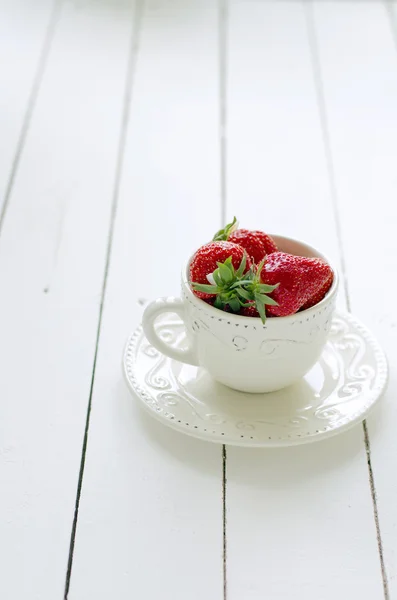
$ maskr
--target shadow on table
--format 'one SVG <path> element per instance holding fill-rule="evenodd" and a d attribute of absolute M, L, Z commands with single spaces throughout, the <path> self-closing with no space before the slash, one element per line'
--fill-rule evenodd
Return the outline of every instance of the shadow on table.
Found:
<path fill-rule="evenodd" d="M 334 471 L 347 470 L 352 463 L 365 458 L 365 450 L 363 430 L 361 424 L 353 429 L 330 439 L 301 446 L 269 449 L 241 449 L 231 448 L 228 454 L 228 481 L 236 481 L 258 487 L 273 488 L 283 488 L 321 477 Z"/>
<path fill-rule="evenodd" d="M 363 426 L 360 424 L 341 434 L 323 441 L 299 446 L 280 448 L 246 448 L 226 446 L 226 473 L 228 481 L 233 481 L 257 487 L 276 488 L 288 487 L 292 484 L 318 477 L 335 470 L 348 469 L 355 461 L 366 461 Z M 211 475 L 219 476 L 222 471 L 222 446 L 192 438 L 171 429 L 158 422 L 137 406 L 136 414 L 141 426 L 151 443 L 157 446 L 162 453 L 166 453 L 176 460 L 189 465 L 193 468 Z M 219 464 L 214 458 L 214 454 L 219 453 Z"/>
<path fill-rule="evenodd" d="M 168 427 L 158 421 L 147 413 L 139 404 L 138 400 L 129 394 L 129 399 L 131 403 L 130 409 L 133 414 L 126 419 L 132 418 L 138 422 L 138 426 L 148 443 L 153 448 L 157 448 L 162 455 L 167 455 L 174 461 L 183 463 L 198 471 L 218 478 L 222 472 L 222 446 L 218 444 L 209 443 L 183 434 Z"/>

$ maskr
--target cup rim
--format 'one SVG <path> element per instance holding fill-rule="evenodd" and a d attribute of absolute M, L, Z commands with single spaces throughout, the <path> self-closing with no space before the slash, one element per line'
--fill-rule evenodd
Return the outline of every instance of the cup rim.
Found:
<path fill-rule="evenodd" d="M 270 236 L 276 240 L 302 244 L 311 252 L 316 256 L 326 261 L 331 267 L 334 274 L 334 278 L 331 287 L 323 299 L 312 307 L 287 316 L 268 318 L 266 321 L 266 326 L 271 324 L 275 325 L 278 323 L 287 323 L 296 320 L 301 320 L 320 308 L 329 303 L 337 293 L 339 282 L 339 275 L 338 271 L 332 262 L 325 255 L 309 244 L 301 240 L 287 236 L 276 234 Z M 226 312 L 214 307 L 195 295 L 190 287 L 188 274 L 191 261 L 195 253 L 193 253 L 184 265 L 182 269 L 182 284 L 189 300 L 200 308 L 219 318 L 219 313 L 224 313 L 227 317 L 227 321 L 250 323 L 263 325 L 260 317 L 252 317 Z"/>

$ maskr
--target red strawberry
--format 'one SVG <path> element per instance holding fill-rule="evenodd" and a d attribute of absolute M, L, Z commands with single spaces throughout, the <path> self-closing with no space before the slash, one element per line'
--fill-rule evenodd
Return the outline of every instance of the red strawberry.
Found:
<path fill-rule="evenodd" d="M 244 248 L 255 263 L 257 264 L 266 256 L 266 252 L 265 247 L 260 238 L 253 232 L 246 229 L 237 229 L 227 238 L 231 242 L 237 244 Z"/>
<path fill-rule="evenodd" d="M 255 304 L 250 305 L 252 306 L 245 306 L 241 308 L 240 313 L 242 316 L 259 318 L 260 316 L 258 311 L 256 308 Z"/>
<path fill-rule="evenodd" d="M 214 240 L 226 240 L 239 245 L 246 249 L 248 254 L 256 264 L 259 264 L 264 257 L 268 254 L 277 251 L 276 245 L 273 239 L 267 234 L 261 231 L 251 231 L 247 229 L 236 229 L 237 225 L 236 217 L 234 217 L 233 222 L 227 225 L 215 234 Z"/>
<path fill-rule="evenodd" d="M 321 288 L 301 307 L 301 311 L 305 310 L 315 305 L 321 301 L 325 296 L 329 290 L 333 282 L 333 274 L 332 270 L 331 270 L 327 279 Z"/>
<path fill-rule="evenodd" d="M 210 283 L 206 277 L 218 269 L 218 263 L 224 263 L 230 257 L 234 269 L 238 270 L 242 262 L 245 255 L 245 251 L 241 246 L 225 241 L 211 242 L 199 248 L 194 255 L 190 264 L 190 282 L 192 283 L 208 285 Z M 208 293 L 195 289 L 193 285 L 194 294 L 201 299 L 208 299 L 214 297 L 217 293 Z M 242 273 L 245 273 L 251 266 L 251 261 L 248 256 Z"/>
<path fill-rule="evenodd" d="M 266 233 L 259 231 L 252 231 L 245 229 L 237 229 L 236 231 L 232 232 L 228 239 L 231 242 L 238 244 L 244 248 L 245 248 L 248 254 L 256 264 L 259 264 L 266 255 L 277 251 L 277 247 L 273 239 Z"/>
<path fill-rule="evenodd" d="M 266 254 L 270 254 L 278 251 L 278 249 L 275 242 L 271 236 L 270 235 L 258 230 L 255 230 L 251 232 L 257 237 L 257 239 L 261 241 L 265 249 Z"/>
<path fill-rule="evenodd" d="M 295 313 L 313 298 L 317 298 L 320 291 L 333 273 L 331 267 L 320 258 L 305 258 L 281 252 L 277 252 L 269 254 L 261 272 L 261 282 L 271 285 L 279 284 L 272 294 L 272 298 L 277 302 L 278 306 L 270 305 L 266 307 L 267 315 L 278 316 L 287 316 Z"/>

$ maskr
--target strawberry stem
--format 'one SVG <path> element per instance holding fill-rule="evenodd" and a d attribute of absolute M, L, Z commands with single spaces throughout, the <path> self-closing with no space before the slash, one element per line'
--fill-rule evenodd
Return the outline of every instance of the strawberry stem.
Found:
<path fill-rule="evenodd" d="M 279 305 L 276 301 L 268 295 L 276 289 L 279 284 L 273 285 L 269 285 L 261 283 L 260 275 L 264 265 L 265 259 L 259 264 L 257 268 L 253 267 L 246 273 L 244 273 L 246 267 L 247 255 L 244 251 L 244 255 L 237 271 L 232 264 L 232 256 L 228 257 L 224 263 L 217 263 L 217 268 L 212 274 L 212 279 L 216 284 L 203 284 L 190 282 L 191 286 L 194 290 L 213 295 L 215 295 L 214 306 L 219 309 L 224 310 L 228 308 L 233 312 L 238 313 L 242 307 L 255 307 L 257 310 L 263 323 L 266 321 L 266 305 Z"/>
<path fill-rule="evenodd" d="M 236 217 L 234 217 L 232 222 L 228 224 L 223 228 L 218 231 L 213 237 L 213 241 L 227 241 L 232 232 L 238 228 L 238 223 Z"/>

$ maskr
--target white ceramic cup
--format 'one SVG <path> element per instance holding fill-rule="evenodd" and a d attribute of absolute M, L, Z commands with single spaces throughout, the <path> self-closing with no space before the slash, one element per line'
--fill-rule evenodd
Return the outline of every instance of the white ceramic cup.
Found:
<path fill-rule="evenodd" d="M 334 311 L 338 285 L 338 273 L 333 266 L 334 280 L 331 288 L 323 300 L 313 307 L 290 316 L 268 318 L 264 326 L 259 318 L 247 317 L 221 311 L 204 302 L 193 294 L 189 284 L 189 261 L 182 271 L 182 298 L 159 298 L 148 305 L 143 314 L 143 328 L 148 341 L 163 354 L 181 362 L 203 367 L 218 381 L 236 390 L 258 393 L 274 391 L 290 385 L 305 375 L 318 360 L 326 342 Z M 177 313 L 184 323 L 188 341 L 187 349 L 170 347 L 156 332 L 155 319 L 164 313 Z M 301 242 L 281 236 L 272 236 L 280 250 L 297 255 L 327 259 L 313 248 Z"/>

